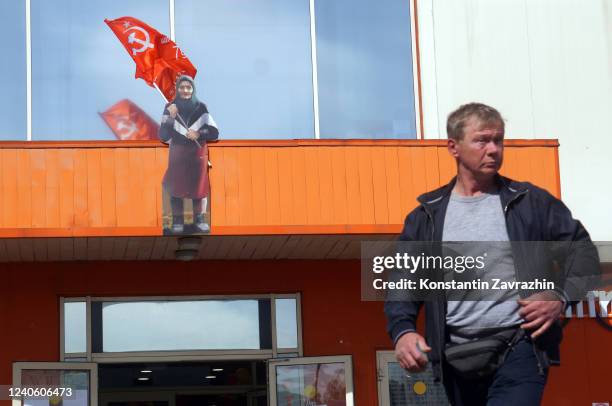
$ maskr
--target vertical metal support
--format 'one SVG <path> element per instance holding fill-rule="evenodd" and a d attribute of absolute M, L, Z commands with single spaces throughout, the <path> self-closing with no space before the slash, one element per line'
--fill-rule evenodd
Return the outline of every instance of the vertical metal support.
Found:
<path fill-rule="evenodd" d="M 90 296 L 87 296 L 86 299 L 86 356 L 87 362 L 92 362 L 92 311 L 91 307 L 92 301 Z"/>
<path fill-rule="evenodd" d="M 416 0 L 409 1 L 410 13 L 411 46 L 412 50 L 412 61 L 414 108 L 415 114 L 415 119 L 416 139 L 424 139 L 422 118 L 421 111 L 421 101 L 420 96 L 421 92 L 420 73 L 420 60 L 418 54 L 420 51 L 418 40 L 418 32 L 417 19 L 418 21 Z"/>
<path fill-rule="evenodd" d="M 175 1 L 173 0 L 169 0 L 169 8 L 170 28 L 170 39 L 175 42 L 176 42 L 175 37 Z"/>
<path fill-rule="evenodd" d="M 26 48 L 26 133 L 27 141 L 32 141 L 32 68 L 31 45 L 31 0 L 25 0 Z"/>
<path fill-rule="evenodd" d="M 272 357 L 275 358 L 278 356 L 277 339 L 276 313 L 276 295 L 270 295 L 271 309 L 271 327 L 272 349 Z"/>
<path fill-rule="evenodd" d="M 296 295 L 296 321 L 297 327 L 298 349 L 298 353 L 300 357 L 304 357 L 303 352 L 302 329 L 302 322 L 301 299 L 301 293 L 298 292 Z"/>
<path fill-rule="evenodd" d="M 317 58 L 316 35 L 316 30 L 315 7 L 314 0 L 309 0 L 310 20 L 311 49 L 312 69 L 313 95 L 314 130 L 315 139 L 320 139 L 319 120 L 319 109 L 318 86 L 318 71 Z"/>
<path fill-rule="evenodd" d="M 65 305 L 65 300 L 62 296 L 60 299 L 60 361 L 65 361 Z"/>

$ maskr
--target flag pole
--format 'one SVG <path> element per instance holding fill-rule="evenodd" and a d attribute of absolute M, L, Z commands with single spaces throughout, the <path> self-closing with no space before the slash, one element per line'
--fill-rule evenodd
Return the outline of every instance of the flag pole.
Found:
<path fill-rule="evenodd" d="M 167 104 L 168 102 L 168 100 L 161 90 L 159 88 L 157 84 L 158 83 L 153 82 L 154 86 L 165 101 Z M 180 123 L 187 129 L 189 128 L 182 118 L 178 112 L 177 111 L 177 116 L 179 120 Z M 202 147 L 200 143 L 196 140 L 192 140 L 201 148 Z"/>

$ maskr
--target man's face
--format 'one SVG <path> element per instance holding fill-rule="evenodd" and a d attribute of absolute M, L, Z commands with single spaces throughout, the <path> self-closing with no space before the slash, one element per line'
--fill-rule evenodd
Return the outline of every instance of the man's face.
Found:
<path fill-rule="evenodd" d="M 184 82 L 180 82 L 178 89 L 179 96 L 184 99 L 190 99 L 192 95 L 193 91 L 193 88 L 190 82 L 186 81 L 182 81 Z"/>
<path fill-rule="evenodd" d="M 448 148 L 451 155 L 457 159 L 460 169 L 466 170 L 474 175 L 475 178 L 486 178 L 491 177 L 496 174 L 501 167 L 503 159 L 503 147 L 504 131 L 499 123 L 483 123 L 475 117 L 469 119 L 464 128 L 464 136 L 462 140 L 458 141 L 450 139 L 448 143 Z"/>

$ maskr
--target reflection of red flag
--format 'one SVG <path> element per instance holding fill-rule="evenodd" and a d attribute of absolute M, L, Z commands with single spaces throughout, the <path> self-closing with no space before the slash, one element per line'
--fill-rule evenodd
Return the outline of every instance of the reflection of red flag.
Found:
<path fill-rule="evenodd" d="M 139 107 L 128 99 L 124 99 L 112 106 L 104 112 L 99 114 L 101 117 L 111 129 L 118 139 L 123 140 L 147 140 L 158 139 L 158 135 L 159 127 L 157 123 Z"/>
<path fill-rule="evenodd" d="M 195 78 L 197 70 L 176 44 L 167 37 L 143 22 L 131 17 L 123 17 L 113 20 L 104 19 L 106 23 L 119 39 L 136 64 L 136 70 L 135 77 L 144 79 L 150 87 L 156 85 L 168 100 L 173 100 L 175 95 L 175 82 L 178 75 L 185 74 Z"/>

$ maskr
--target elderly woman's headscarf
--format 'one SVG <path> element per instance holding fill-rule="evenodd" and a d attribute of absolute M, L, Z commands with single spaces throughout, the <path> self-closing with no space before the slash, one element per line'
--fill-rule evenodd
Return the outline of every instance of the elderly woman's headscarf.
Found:
<path fill-rule="evenodd" d="M 175 86 L 176 92 L 175 97 L 174 104 L 176 104 L 183 119 L 188 120 L 189 117 L 193 112 L 197 106 L 198 102 L 196 95 L 196 89 L 194 79 L 187 75 L 182 75 L 178 77 Z M 189 82 L 192 86 L 194 90 L 190 99 L 184 99 L 180 97 L 178 90 L 180 83 L 185 81 Z"/>

